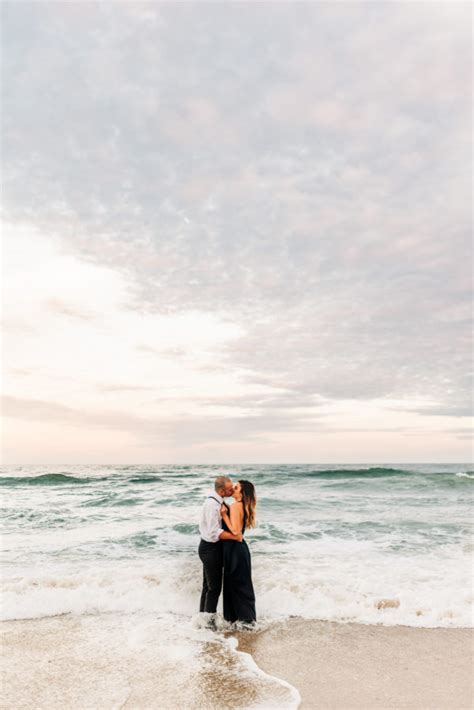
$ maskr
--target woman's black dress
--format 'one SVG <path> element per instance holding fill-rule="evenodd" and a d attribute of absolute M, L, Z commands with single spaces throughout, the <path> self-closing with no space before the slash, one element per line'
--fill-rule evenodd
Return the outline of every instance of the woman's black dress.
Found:
<path fill-rule="evenodd" d="M 251 576 L 251 560 L 249 548 L 245 540 L 241 542 L 230 540 L 223 540 L 223 562 L 224 570 L 223 593 L 223 608 L 224 618 L 231 623 L 237 621 L 252 623 L 256 621 L 255 597 Z M 228 526 L 222 520 L 223 529 L 228 530 Z M 242 535 L 245 531 L 245 510 L 244 517 Z"/>

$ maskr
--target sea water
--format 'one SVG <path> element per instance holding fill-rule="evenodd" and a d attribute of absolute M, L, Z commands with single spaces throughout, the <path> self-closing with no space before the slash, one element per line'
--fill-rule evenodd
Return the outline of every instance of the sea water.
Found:
<path fill-rule="evenodd" d="M 257 527 L 246 534 L 252 558 L 252 571 L 260 627 L 293 616 L 343 622 L 431 627 L 472 627 L 473 490 L 474 473 L 467 464 L 366 465 L 327 465 L 132 466 L 5 466 L 1 468 L 2 526 L 2 618 L 7 620 L 49 617 L 63 614 L 88 615 L 122 614 L 137 620 L 159 620 L 162 638 L 169 637 L 174 648 L 195 649 L 210 640 L 197 615 L 203 569 L 197 554 L 199 540 L 198 523 L 201 506 L 217 475 L 253 481 L 257 495 Z"/>

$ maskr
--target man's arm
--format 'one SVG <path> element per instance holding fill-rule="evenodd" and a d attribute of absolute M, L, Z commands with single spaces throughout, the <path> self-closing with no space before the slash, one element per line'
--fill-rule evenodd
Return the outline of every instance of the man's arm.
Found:
<path fill-rule="evenodd" d="M 243 537 L 242 534 L 235 535 L 229 532 L 225 531 L 224 531 L 220 534 L 219 539 L 222 540 L 232 540 L 242 542 Z"/>

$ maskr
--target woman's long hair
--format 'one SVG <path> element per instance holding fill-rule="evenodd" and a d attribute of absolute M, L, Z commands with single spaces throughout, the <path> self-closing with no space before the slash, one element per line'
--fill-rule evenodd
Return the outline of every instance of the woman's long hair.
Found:
<path fill-rule="evenodd" d="M 251 482 L 244 480 L 238 480 L 241 486 L 242 500 L 245 517 L 245 524 L 246 528 L 254 528 L 256 524 L 255 514 L 256 500 L 255 487 Z"/>

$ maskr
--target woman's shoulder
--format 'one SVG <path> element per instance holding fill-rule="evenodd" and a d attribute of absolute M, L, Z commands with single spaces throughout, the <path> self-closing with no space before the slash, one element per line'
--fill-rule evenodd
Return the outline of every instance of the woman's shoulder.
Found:
<path fill-rule="evenodd" d="M 243 511 L 243 503 L 240 501 L 235 501 L 231 506 L 231 508 L 235 510 L 236 512 L 241 511 Z"/>

